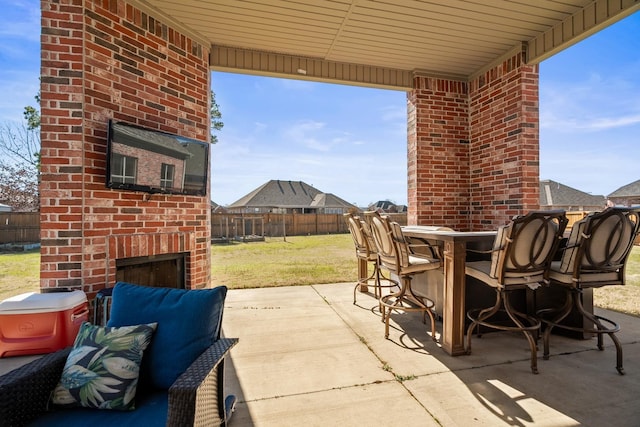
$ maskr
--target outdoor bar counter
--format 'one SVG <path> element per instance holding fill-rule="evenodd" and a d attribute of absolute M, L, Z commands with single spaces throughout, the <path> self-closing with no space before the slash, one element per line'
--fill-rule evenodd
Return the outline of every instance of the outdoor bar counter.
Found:
<path fill-rule="evenodd" d="M 464 341 L 466 312 L 465 305 L 466 280 L 465 271 L 466 253 L 467 247 L 484 250 L 490 249 L 496 234 L 496 231 L 472 232 L 440 231 L 433 231 L 433 227 L 413 226 L 406 226 L 402 229 L 405 236 L 443 243 L 443 257 L 444 285 L 441 308 L 442 324 L 442 332 L 440 342 L 443 349 L 449 354 L 454 356 L 465 354 Z M 416 277 L 416 282 L 421 282 L 420 278 Z M 417 288 L 423 283 L 416 283 Z"/>
<path fill-rule="evenodd" d="M 443 250 L 443 270 L 432 271 L 415 276 L 412 285 L 417 291 L 435 300 L 437 314 L 442 316 L 442 330 L 440 340 L 441 346 L 449 355 L 456 356 L 465 354 L 464 341 L 466 317 L 466 311 L 477 303 L 481 306 L 491 306 L 495 300 L 495 293 L 485 286 L 478 286 L 473 278 L 466 278 L 465 265 L 467 258 L 474 255 L 466 250 L 491 250 L 497 231 L 464 232 L 448 231 L 434 231 L 434 227 L 426 226 L 404 226 L 402 229 L 405 236 L 424 240 L 441 245 Z M 537 309 L 556 306 L 562 302 L 565 294 L 553 288 L 543 287 L 534 292 L 526 292 L 523 296 L 521 303 L 526 311 L 533 312 Z M 591 289 L 582 293 L 583 304 L 586 311 L 593 313 L 593 301 Z M 580 325 L 584 320 L 572 312 L 562 323 Z M 559 332 L 579 339 L 590 338 L 585 334 Z"/>

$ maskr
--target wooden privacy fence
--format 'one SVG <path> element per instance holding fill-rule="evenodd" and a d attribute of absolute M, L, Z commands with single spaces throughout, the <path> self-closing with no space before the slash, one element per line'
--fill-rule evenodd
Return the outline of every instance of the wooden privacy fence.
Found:
<path fill-rule="evenodd" d="M 212 215 L 211 239 L 232 239 L 240 237 L 279 237 L 285 235 L 306 235 L 348 233 L 348 228 L 342 214 L 278 214 L 274 213 L 256 214 L 246 214 L 216 213 Z M 569 222 L 567 228 L 571 228 L 573 224 L 586 216 L 589 212 L 583 211 L 570 211 L 566 213 Z M 407 213 L 396 213 L 394 214 L 386 214 L 401 225 L 407 225 Z M 636 243 L 640 245 L 640 235 Z"/>
<path fill-rule="evenodd" d="M 239 237 L 263 236 L 270 237 L 347 233 L 349 232 L 343 214 L 284 214 L 278 213 L 250 214 L 214 213 L 211 219 L 211 233 L 212 239 L 233 239 Z M 406 226 L 406 214 L 390 214 L 394 220 Z"/>
<path fill-rule="evenodd" d="M 342 214 L 278 214 L 274 213 L 260 214 L 229 214 L 214 213 L 211 217 L 211 239 L 232 239 L 238 236 L 256 236 L 279 237 L 285 235 L 306 235 L 348 233 L 348 229 Z M 0 244 L 29 243 L 38 243 L 40 239 L 40 213 L 26 212 L 0 212 Z M 575 211 L 567 213 L 570 227 L 577 221 L 583 218 L 588 212 Z M 393 220 L 403 225 L 407 225 L 407 216 L 405 212 L 398 214 L 389 214 Z M 640 245 L 640 235 L 636 243 Z"/>
<path fill-rule="evenodd" d="M 38 243 L 40 240 L 40 214 L 36 212 L 0 212 L 0 244 L 29 243 Z"/>
<path fill-rule="evenodd" d="M 582 219 L 590 212 L 584 211 L 569 211 L 565 213 L 568 220 L 567 228 L 572 228 L 573 224 Z"/>

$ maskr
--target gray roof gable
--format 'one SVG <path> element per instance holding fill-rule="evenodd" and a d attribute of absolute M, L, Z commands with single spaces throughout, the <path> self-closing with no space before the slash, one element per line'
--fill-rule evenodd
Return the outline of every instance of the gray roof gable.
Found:
<path fill-rule="evenodd" d="M 540 180 L 540 206 L 600 206 L 604 207 L 605 203 L 605 199 L 604 195 L 593 195 L 551 180 Z"/>
<path fill-rule="evenodd" d="M 314 199 L 311 204 L 311 207 L 343 207 L 348 208 L 353 206 L 352 204 L 337 196 L 331 193 L 321 193 L 316 195 Z"/>
<path fill-rule="evenodd" d="M 631 183 L 621 187 L 616 190 L 607 197 L 635 197 L 640 196 L 640 179 Z"/>
<path fill-rule="evenodd" d="M 250 207 L 259 207 L 268 208 L 272 207 L 287 208 L 314 207 L 335 207 L 350 206 L 352 205 L 336 196 L 324 193 L 317 189 L 301 181 L 271 180 L 264 184 L 230 205 L 229 208 Z"/>

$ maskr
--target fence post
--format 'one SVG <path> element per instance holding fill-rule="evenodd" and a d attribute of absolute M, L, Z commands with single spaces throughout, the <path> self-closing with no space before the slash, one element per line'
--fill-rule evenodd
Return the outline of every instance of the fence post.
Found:
<path fill-rule="evenodd" d="M 283 210 L 282 217 L 283 235 L 283 239 L 286 243 L 286 215 L 284 211 Z"/>

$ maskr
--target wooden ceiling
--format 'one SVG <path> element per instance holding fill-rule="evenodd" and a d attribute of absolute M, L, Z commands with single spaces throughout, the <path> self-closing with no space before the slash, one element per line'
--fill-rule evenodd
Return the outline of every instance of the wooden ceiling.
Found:
<path fill-rule="evenodd" d="M 640 0 L 320 0 L 136 0 L 148 11 L 158 14 L 202 43 L 212 46 L 211 69 L 319 80 L 334 80 L 375 86 L 404 87 L 411 84 L 411 76 L 415 73 L 467 80 L 484 71 L 507 55 L 522 51 L 530 63 L 538 62 L 640 9 Z"/>

